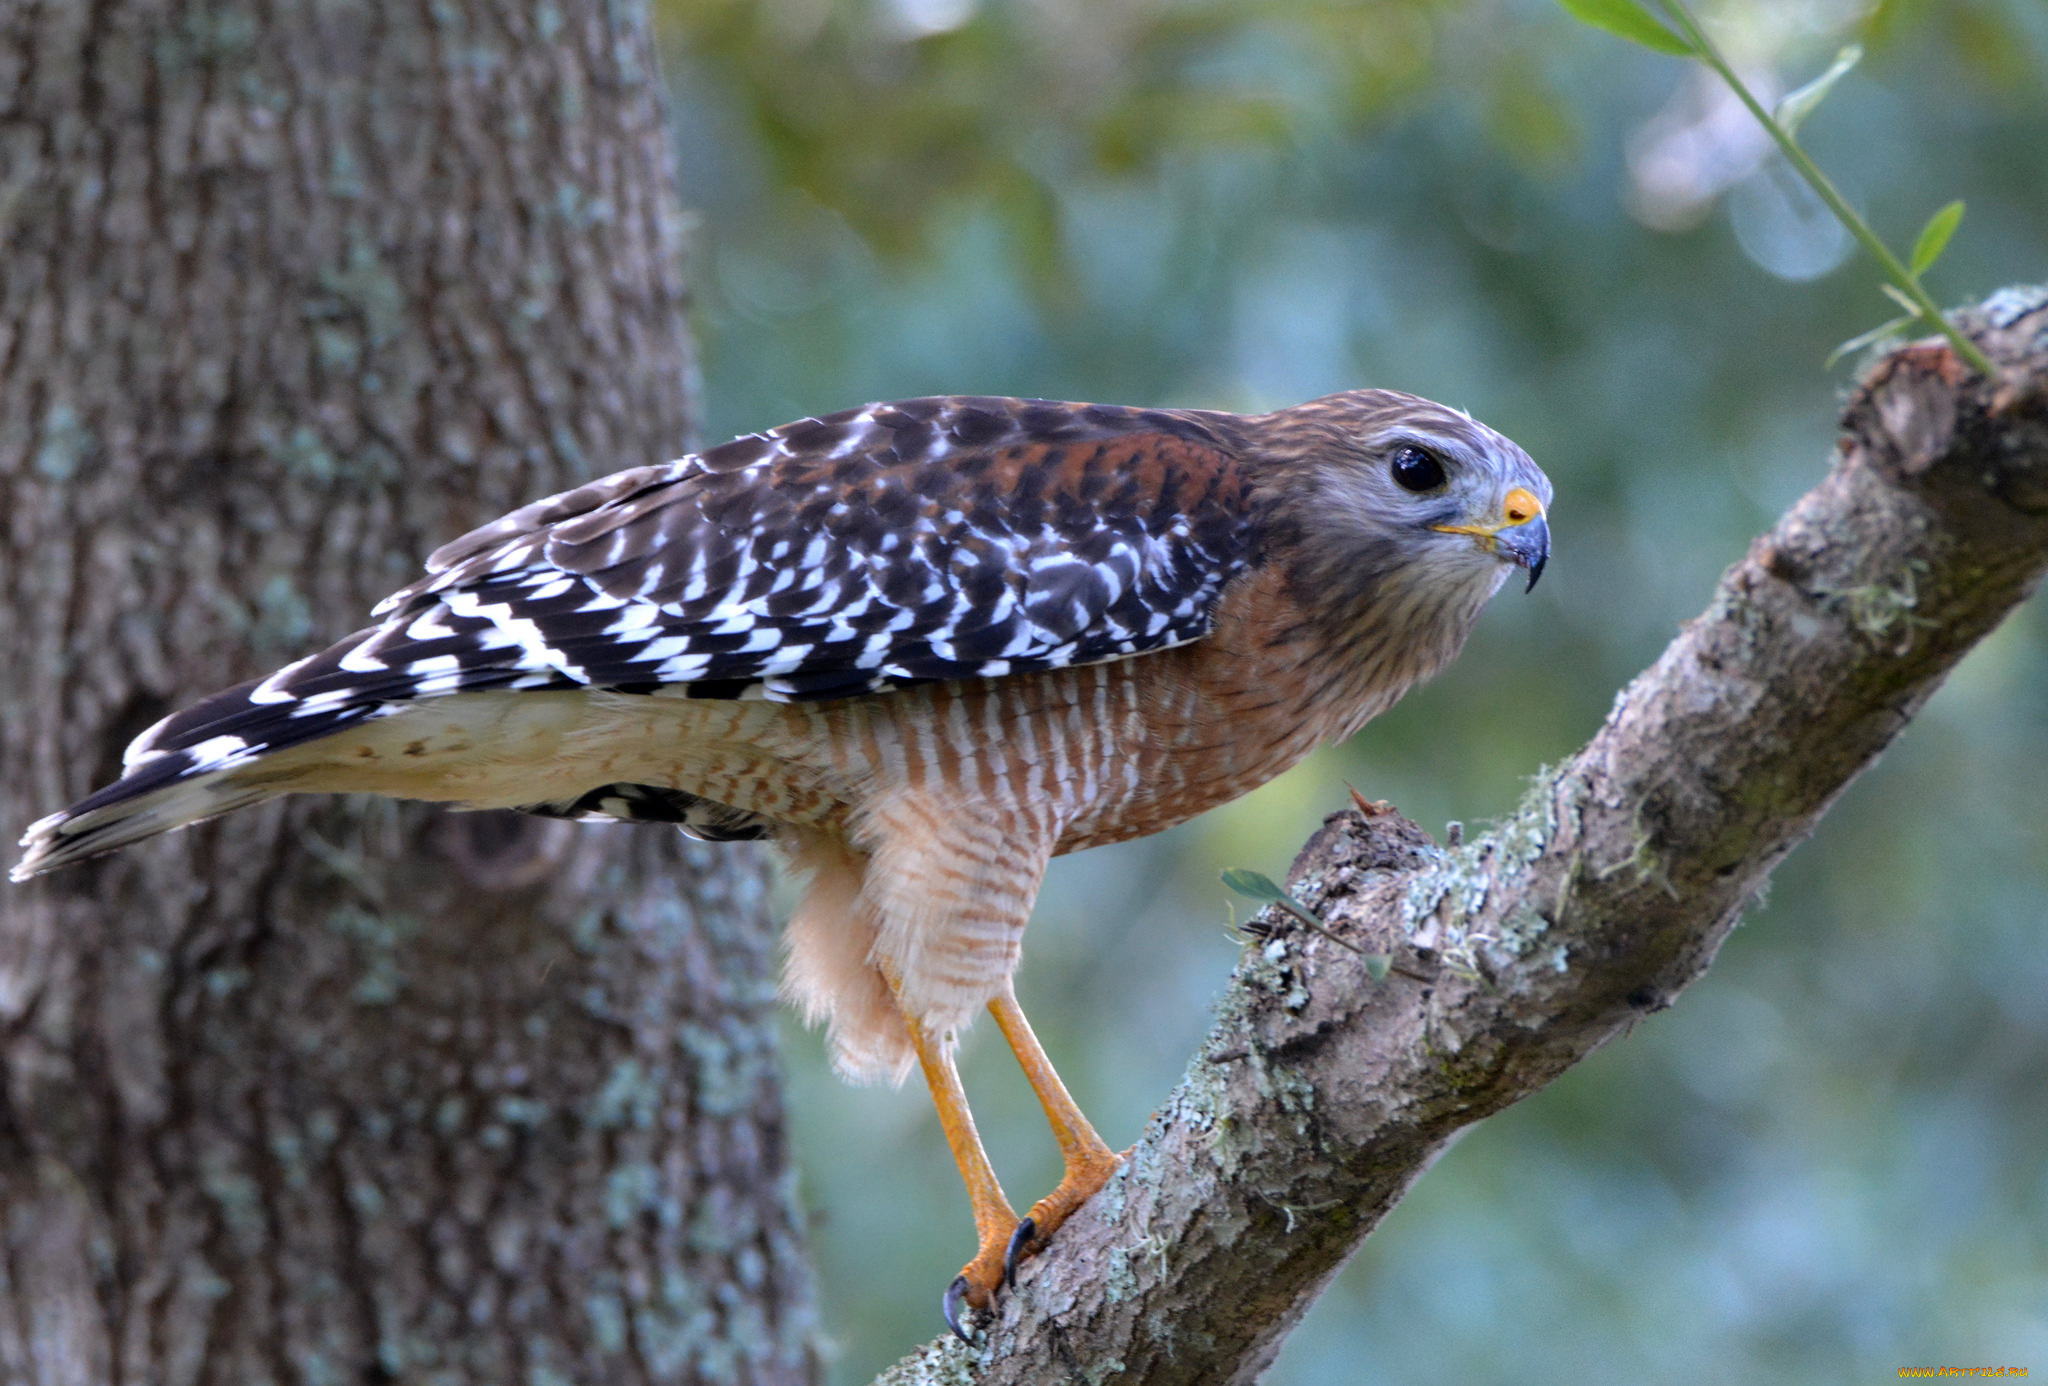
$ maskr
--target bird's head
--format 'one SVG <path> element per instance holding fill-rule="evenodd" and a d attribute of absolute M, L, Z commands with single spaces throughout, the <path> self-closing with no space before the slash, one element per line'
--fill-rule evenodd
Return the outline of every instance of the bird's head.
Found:
<path fill-rule="evenodd" d="M 1551 482 L 1519 445 L 1461 412 L 1412 395 L 1382 390 L 1358 390 L 1326 397 L 1264 417 L 1269 456 L 1283 464 L 1285 499 L 1275 506 L 1280 520 L 1299 533 L 1305 551 L 1320 554 L 1321 579 L 1366 597 L 1415 584 L 1450 605 L 1475 609 L 1498 588 L 1512 566 L 1525 569 L 1532 589 L 1548 561 Z"/>

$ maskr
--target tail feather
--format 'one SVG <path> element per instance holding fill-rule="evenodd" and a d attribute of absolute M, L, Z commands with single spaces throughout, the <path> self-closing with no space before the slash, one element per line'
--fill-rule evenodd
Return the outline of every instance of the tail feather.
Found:
<path fill-rule="evenodd" d="M 131 843 L 263 801 L 285 791 L 282 786 L 257 784 L 235 779 L 235 767 L 198 774 L 173 774 L 166 784 L 161 774 L 151 776 L 151 787 L 136 787 L 137 775 L 108 786 L 80 804 L 32 823 L 21 840 L 25 855 L 10 871 L 10 879 L 16 882 Z M 155 771 L 162 762 L 151 762 L 147 769 Z"/>
<path fill-rule="evenodd" d="M 593 686 L 627 692 L 650 691 L 664 681 L 640 651 L 667 640 L 654 624 L 617 617 L 618 599 L 594 601 L 587 589 L 548 568 L 540 574 L 485 575 L 464 589 L 469 610 L 450 607 L 433 584 L 403 592 L 379 608 L 383 623 L 353 633 L 322 651 L 177 711 L 138 736 L 125 751 L 123 776 L 70 808 L 34 823 L 21 841 L 26 853 L 9 874 L 16 882 L 83 858 L 300 788 L 366 788 L 373 792 L 457 800 L 457 794 L 411 793 L 436 787 L 427 781 L 402 782 L 400 787 L 302 779 L 284 765 L 258 766 L 268 758 L 454 694 L 583 690 Z M 754 814 L 677 790 L 624 782 L 561 786 L 528 810 L 558 816 L 673 822 L 690 834 L 721 841 L 766 837 L 771 825 Z M 757 685 L 752 664 L 746 679 L 708 679 L 693 696 L 742 698 Z M 703 638 L 737 647 L 752 637 L 720 629 Z M 298 771 L 310 768 L 306 757 L 291 757 Z M 834 695 L 862 691 L 832 683 Z M 470 802 L 505 802 L 493 793 Z M 599 673 L 618 678 L 593 684 Z"/>
<path fill-rule="evenodd" d="M 262 758 L 318 740 L 370 720 L 402 712 L 419 698 L 487 689 L 575 685 L 553 670 L 524 667 L 496 644 L 475 639 L 476 631 L 436 625 L 431 640 L 410 637 L 422 628 L 408 618 L 355 632 L 328 648 L 259 679 L 224 690 L 170 715 L 135 738 L 124 754 L 125 774 L 72 807 L 33 823 L 21 841 L 26 853 L 9 875 L 15 881 L 283 793 L 288 788 L 244 770 Z M 452 656 L 458 646 L 484 656 L 467 665 Z"/>
<path fill-rule="evenodd" d="M 404 637 L 403 627 L 383 626 L 359 630 L 325 650 L 288 665 L 267 676 L 217 693 L 164 719 L 135 738 L 123 757 L 130 773 L 157 756 L 240 740 L 250 756 L 282 750 L 327 736 L 368 717 L 388 714 L 404 703 L 426 697 L 502 688 L 577 687 L 551 670 L 535 670 L 508 659 L 486 660 L 427 673 L 439 661 L 456 662 L 441 646 L 463 643 L 453 636 L 430 642 L 405 641 L 402 662 L 384 662 L 385 646 Z"/>
<path fill-rule="evenodd" d="M 168 717 L 138 736 L 124 752 L 125 774 L 74 805 L 31 824 L 21 840 L 25 853 L 9 874 L 16 883 L 46 871 L 288 792 L 288 788 L 245 771 L 262 757 L 327 736 L 355 724 L 402 710 L 403 703 L 380 701 L 375 689 L 366 689 L 367 698 L 321 703 L 267 696 L 278 675 L 222 691 Z M 314 660 L 338 659 L 370 632 L 360 632 Z"/>

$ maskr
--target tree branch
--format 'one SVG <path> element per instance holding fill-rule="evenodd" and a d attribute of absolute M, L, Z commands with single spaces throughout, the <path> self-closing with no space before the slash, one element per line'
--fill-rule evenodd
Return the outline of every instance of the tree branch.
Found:
<path fill-rule="evenodd" d="M 2007 371 L 2000 383 L 1975 376 L 1942 343 L 1914 343 L 1879 361 L 1845 410 L 1835 469 L 1724 575 L 1710 605 L 1620 697 L 1598 735 L 1563 767 L 1541 773 L 1515 812 L 1479 840 L 1445 851 L 1397 814 L 1335 814 L 1294 865 L 1294 890 L 1339 932 L 1394 956 L 1394 974 L 1373 984 L 1360 957 L 1269 910 L 1233 978 L 1204 1047 L 1115 1180 L 1029 1264 L 973 1349 L 943 1338 L 896 1365 L 880 1382 L 1213 1382 L 1254 1380 L 1315 1296 L 1459 1129 L 1532 1093 L 1698 978 L 1764 879 L 1917 712 L 1958 660 L 2034 590 L 2048 569 L 2048 288 L 2004 291 L 1962 316 L 1968 331 Z"/>

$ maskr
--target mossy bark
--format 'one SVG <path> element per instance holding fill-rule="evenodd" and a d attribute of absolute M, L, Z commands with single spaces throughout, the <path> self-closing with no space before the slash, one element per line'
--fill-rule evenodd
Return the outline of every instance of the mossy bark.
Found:
<path fill-rule="evenodd" d="M 256 810 L 0 893 L 0 1378 L 14 1386 L 84 1383 L 805 1381 L 815 1376 L 814 1330 L 775 1071 L 763 865 L 750 851 L 684 850 L 672 834 L 328 801 Z M 113 776 L 126 739 L 181 701 L 275 666 L 351 629 L 437 543 L 512 506 L 603 471 L 673 457 L 687 445 L 691 364 L 658 73 L 639 3 L 489 0 L 19 0 L 0 9 L 0 652 L 0 825 L 10 833 Z"/>

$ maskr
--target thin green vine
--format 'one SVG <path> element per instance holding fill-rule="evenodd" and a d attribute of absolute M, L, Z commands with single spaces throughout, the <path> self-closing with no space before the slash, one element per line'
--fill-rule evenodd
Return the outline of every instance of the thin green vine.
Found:
<path fill-rule="evenodd" d="M 1697 59 L 1713 69 L 1765 129 L 1792 166 L 1878 264 L 1890 282 L 1880 286 L 1907 314 L 1844 344 L 1835 357 L 1909 326 L 1923 325 L 1945 335 L 1959 357 L 1988 378 L 1997 376 L 1997 367 L 1946 319 L 1922 283 L 1922 277 L 1940 256 L 1960 222 L 1964 204 L 1952 201 L 1934 213 L 1922 227 L 1908 260 L 1902 261 L 1847 201 L 1796 140 L 1796 127 L 1861 56 L 1859 48 L 1845 48 L 1825 74 L 1784 99 L 1776 113 L 1767 112 L 1719 51 L 1683 0 L 1653 0 L 1664 16 L 1662 20 L 1639 0 L 1558 0 L 1567 11 L 1580 20 L 1663 54 Z"/>

